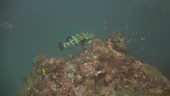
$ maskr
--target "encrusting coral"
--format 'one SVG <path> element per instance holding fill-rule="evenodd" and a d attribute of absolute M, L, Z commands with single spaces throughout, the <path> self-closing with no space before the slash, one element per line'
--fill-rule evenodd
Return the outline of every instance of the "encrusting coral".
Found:
<path fill-rule="evenodd" d="M 75 56 L 67 58 L 56 57 L 52 57 L 45 55 L 40 55 L 35 59 L 34 64 L 35 65 L 33 69 L 29 75 L 27 81 L 26 79 L 25 85 L 20 92 L 16 95 L 21 96 L 170 96 L 170 82 L 155 68 L 148 64 L 143 63 L 137 59 L 126 54 L 126 46 L 125 42 L 120 33 L 115 33 L 115 35 L 104 42 L 98 39 L 94 39 L 80 54 L 79 56 Z"/>

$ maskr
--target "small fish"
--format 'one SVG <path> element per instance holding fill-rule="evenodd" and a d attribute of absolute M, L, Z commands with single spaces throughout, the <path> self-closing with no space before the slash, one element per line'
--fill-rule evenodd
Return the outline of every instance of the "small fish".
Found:
<path fill-rule="evenodd" d="M 59 42 L 59 46 L 60 50 L 62 50 L 66 48 L 72 48 L 78 45 L 83 45 L 87 43 L 90 43 L 91 41 L 95 36 L 92 34 L 87 32 L 85 33 L 75 34 L 75 35 L 67 37 L 66 41 L 64 42 Z"/>
<path fill-rule="evenodd" d="M 13 28 L 13 26 L 10 22 L 4 21 L 0 21 L 0 28 L 9 29 Z"/>

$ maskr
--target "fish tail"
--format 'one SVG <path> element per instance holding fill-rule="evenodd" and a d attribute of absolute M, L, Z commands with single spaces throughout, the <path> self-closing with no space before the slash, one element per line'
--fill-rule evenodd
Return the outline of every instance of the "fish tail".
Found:
<path fill-rule="evenodd" d="M 62 50 L 64 49 L 64 46 L 62 42 L 59 42 L 58 45 L 61 51 Z"/>

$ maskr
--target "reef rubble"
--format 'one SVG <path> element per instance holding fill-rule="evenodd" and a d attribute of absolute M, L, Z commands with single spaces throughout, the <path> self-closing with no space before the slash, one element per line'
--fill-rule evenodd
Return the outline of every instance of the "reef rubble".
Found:
<path fill-rule="evenodd" d="M 169 80 L 164 77 L 159 70 L 148 64 L 142 62 L 134 57 L 130 56 L 126 53 L 126 43 L 120 33 L 116 32 L 113 36 L 105 41 L 102 41 L 98 39 L 94 39 L 78 56 L 71 56 L 67 58 L 57 57 L 53 57 L 43 54 L 37 56 L 34 61 L 34 66 L 23 85 L 22 89 L 18 92 L 17 96 L 170 96 L 170 84 Z"/>

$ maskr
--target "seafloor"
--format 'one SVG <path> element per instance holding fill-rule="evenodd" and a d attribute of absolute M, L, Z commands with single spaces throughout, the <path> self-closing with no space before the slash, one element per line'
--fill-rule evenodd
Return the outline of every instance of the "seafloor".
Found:
<path fill-rule="evenodd" d="M 169 80 L 160 73 L 157 69 L 150 65 L 142 62 L 139 60 L 126 54 L 126 44 L 120 33 L 116 32 L 112 37 L 105 41 L 102 41 L 98 39 L 94 39 L 80 54 L 79 56 L 69 56 L 68 58 L 56 57 L 51 57 L 47 55 L 38 55 L 35 59 L 33 68 L 26 80 L 22 89 L 18 92 L 17 96 L 170 96 L 170 84 Z"/>

